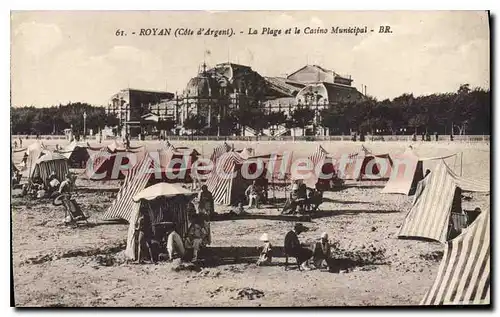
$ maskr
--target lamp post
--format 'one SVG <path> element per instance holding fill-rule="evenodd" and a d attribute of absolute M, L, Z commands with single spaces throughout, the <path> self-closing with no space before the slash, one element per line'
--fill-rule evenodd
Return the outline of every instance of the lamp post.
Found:
<path fill-rule="evenodd" d="M 85 140 L 86 138 L 86 121 L 87 115 L 85 110 L 83 114 L 84 123 L 84 127 L 83 131 L 84 129 L 83 134 Z"/>
<path fill-rule="evenodd" d="M 217 136 L 220 136 L 220 125 L 221 119 L 220 112 L 217 116 L 218 121 L 217 130 Z"/>

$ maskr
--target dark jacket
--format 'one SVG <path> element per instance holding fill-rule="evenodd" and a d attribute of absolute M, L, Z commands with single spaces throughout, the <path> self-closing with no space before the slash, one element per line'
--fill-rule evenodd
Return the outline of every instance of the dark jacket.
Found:
<path fill-rule="evenodd" d="M 286 253 L 291 256 L 296 256 L 300 251 L 301 247 L 300 242 L 296 233 L 292 230 L 286 234 L 284 244 L 285 253 Z"/>

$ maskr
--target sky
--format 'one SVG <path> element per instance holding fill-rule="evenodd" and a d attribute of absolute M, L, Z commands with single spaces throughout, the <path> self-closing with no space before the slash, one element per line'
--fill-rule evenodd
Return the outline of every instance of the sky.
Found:
<path fill-rule="evenodd" d="M 468 83 L 473 87 L 490 88 L 489 24 L 487 12 L 473 11 L 255 11 L 251 12 L 153 11 L 20 11 L 11 13 L 11 97 L 13 106 L 31 105 L 40 107 L 80 101 L 96 105 L 106 105 L 113 94 L 124 88 L 132 88 L 182 93 L 189 79 L 195 76 L 204 60 L 211 66 L 227 61 L 247 65 L 264 76 L 285 76 L 308 64 L 317 64 L 343 75 L 350 75 L 356 88 L 366 85 L 368 94 L 379 99 L 393 98 L 405 93 L 417 95 L 456 91 L 461 84 Z M 149 28 L 189 28 L 195 32 L 200 28 L 225 29 L 232 28 L 235 33 L 232 37 L 222 36 L 139 36 L 140 30 Z M 329 31 L 335 26 L 367 28 L 368 34 L 336 34 L 262 35 L 262 28 L 278 29 L 297 28 L 323 28 Z M 390 26 L 392 33 L 379 33 L 379 26 Z M 248 35 L 249 28 L 258 30 L 259 35 Z M 124 31 L 125 36 L 116 36 L 117 30 Z"/>

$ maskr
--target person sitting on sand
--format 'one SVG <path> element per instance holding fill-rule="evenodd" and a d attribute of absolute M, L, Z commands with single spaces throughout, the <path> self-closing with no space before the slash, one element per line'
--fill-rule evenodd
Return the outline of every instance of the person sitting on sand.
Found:
<path fill-rule="evenodd" d="M 176 229 L 176 225 L 174 222 L 170 227 L 168 232 L 167 233 L 167 249 L 170 262 L 171 260 L 172 262 L 173 258 L 174 251 L 182 258 L 184 257 L 185 251 L 184 244 L 183 244 L 181 236 L 177 233 Z"/>
<path fill-rule="evenodd" d="M 329 260 L 331 254 L 331 250 L 330 245 L 328 239 L 328 234 L 325 232 L 323 232 L 320 238 L 316 243 L 313 252 L 313 260 L 314 266 L 317 268 L 323 268 L 325 263 L 328 264 L 328 258 Z"/>
<path fill-rule="evenodd" d="M 264 233 L 260 238 L 259 240 L 263 242 L 264 242 L 257 264 L 259 266 L 263 266 L 270 265 L 272 261 L 272 246 L 270 242 L 269 241 L 268 234 Z"/>
<path fill-rule="evenodd" d="M 237 207 L 233 207 L 229 213 L 232 216 L 239 216 L 247 214 L 244 209 L 243 204 L 242 202 L 239 202 Z"/>
<path fill-rule="evenodd" d="M 298 236 L 301 232 L 306 232 L 310 229 L 299 223 L 294 225 L 294 229 L 288 232 L 285 237 L 284 244 L 285 253 L 290 256 L 295 257 L 299 266 L 305 270 L 311 270 L 307 262 L 313 255 L 313 251 L 301 245 Z"/>
<path fill-rule="evenodd" d="M 292 186 L 290 194 L 283 208 L 282 213 L 283 214 L 291 214 L 295 212 L 297 207 L 297 201 L 299 198 L 299 184 L 295 181 Z"/>
<path fill-rule="evenodd" d="M 187 247 L 193 248 L 193 255 L 192 262 L 198 262 L 198 255 L 199 251 L 203 245 L 206 240 L 208 235 L 207 231 L 203 225 L 203 221 L 202 217 L 198 214 L 193 216 L 191 225 L 188 229 L 186 243 Z"/>

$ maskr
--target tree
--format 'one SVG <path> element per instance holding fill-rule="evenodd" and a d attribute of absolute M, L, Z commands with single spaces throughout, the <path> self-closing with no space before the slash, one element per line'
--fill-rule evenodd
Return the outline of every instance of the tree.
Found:
<path fill-rule="evenodd" d="M 271 112 L 265 117 L 268 126 L 271 127 L 276 127 L 276 126 L 284 124 L 286 122 L 287 118 L 284 112 L 282 111 L 278 111 L 280 112 Z"/>
<path fill-rule="evenodd" d="M 200 130 L 201 130 L 206 126 L 205 117 L 199 114 L 194 114 L 196 115 L 189 116 L 185 119 L 184 124 L 184 128 L 189 130 L 194 131 L 198 134 Z"/>
<path fill-rule="evenodd" d="M 313 120 L 315 115 L 315 112 L 307 106 L 303 106 L 299 105 L 291 114 L 292 124 L 295 127 L 301 128 L 303 133 L 301 134 L 305 135 L 304 131 L 306 126 L 312 123 Z"/>
<path fill-rule="evenodd" d="M 162 133 L 162 131 L 165 131 L 168 136 L 173 128 L 174 129 L 176 125 L 175 121 L 170 118 L 165 118 L 167 119 L 161 119 L 156 122 L 156 129 Z"/>

